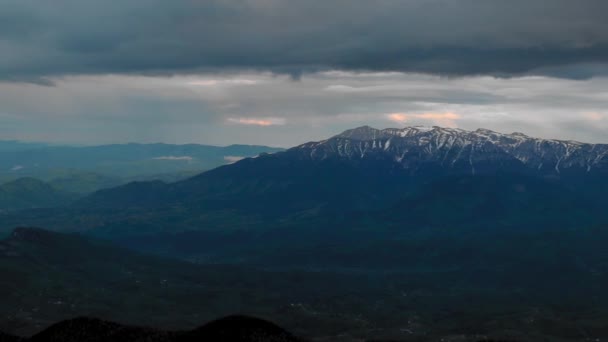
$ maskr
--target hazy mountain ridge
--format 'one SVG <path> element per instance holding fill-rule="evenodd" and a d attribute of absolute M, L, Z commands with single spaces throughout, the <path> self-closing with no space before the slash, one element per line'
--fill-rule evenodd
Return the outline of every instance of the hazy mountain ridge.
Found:
<path fill-rule="evenodd" d="M 70 193 L 58 190 L 51 185 L 33 178 L 20 178 L 20 179 L 0 185 L 0 211 L 15 210 L 23 209 L 56 207 L 68 204 L 79 196 Z"/>
<path fill-rule="evenodd" d="M 261 153 L 273 153 L 283 149 L 263 146 L 247 145 L 231 145 L 226 147 L 192 144 L 183 145 L 161 144 L 123 144 L 92 146 L 58 146 L 12 142 L 0 142 L 0 183 L 24 177 L 33 177 L 52 184 L 59 189 L 76 193 L 87 193 L 104 188 L 121 185 L 130 181 L 143 180 L 155 180 L 176 181 L 219 166 L 231 163 L 242 158 L 256 156 Z"/>
<path fill-rule="evenodd" d="M 112 171 L 117 170 L 122 167 L 121 163 L 127 163 L 147 161 L 151 163 L 157 161 L 191 163 L 199 165 L 214 165 L 219 166 L 228 162 L 223 157 L 232 156 L 240 156 L 244 157 L 253 156 L 266 152 L 277 152 L 283 149 L 264 146 L 246 145 L 231 145 L 226 147 L 194 144 L 179 145 L 165 144 L 132 144 L 121 144 L 77 147 L 69 146 L 47 146 L 15 151 L 7 151 L 0 154 L 0 165 L 7 170 L 16 166 L 25 171 L 29 168 L 65 168 L 81 169 L 92 167 L 98 167 L 103 170 Z"/>

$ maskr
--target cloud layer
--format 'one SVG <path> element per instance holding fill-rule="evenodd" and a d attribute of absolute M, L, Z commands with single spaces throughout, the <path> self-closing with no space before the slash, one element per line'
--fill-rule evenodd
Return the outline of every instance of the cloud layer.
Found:
<path fill-rule="evenodd" d="M 85 143 L 100 143 L 134 141 L 195 142 L 216 144 L 253 143 L 286 146 L 323 138 L 358 125 L 385 127 L 417 124 L 516 131 L 538 136 L 607 142 L 608 123 L 608 1 L 604 0 L 252 0 L 125 0 L 121 1 L 81 0 L 0 0 L 0 138 Z"/>
<path fill-rule="evenodd" d="M 533 76 L 504 79 L 485 76 L 447 79 L 431 75 L 399 73 L 358 73 L 338 71 L 305 74 L 298 82 L 287 76 L 259 73 L 214 74 L 165 77 L 139 76 L 74 76 L 57 79 L 54 88 L 25 83 L 0 83 L 0 139 L 17 139 L 85 143 L 103 143 L 136 141 L 185 143 L 192 142 L 216 144 L 249 143 L 290 146 L 312 140 L 320 140 L 354 126 L 401 127 L 408 125 L 436 125 L 474 129 L 482 127 L 508 133 L 518 131 L 535 136 L 608 143 L 608 78 L 598 77 L 584 81 Z"/>
<path fill-rule="evenodd" d="M 376 0 L 314 0 L 300 1 L 278 0 L 125 0 L 119 2 L 95 0 L 58 0 L 42 2 L 35 0 L 2 0 L 0 15 L 0 79 L 46 83 L 53 77 L 84 74 L 184 74 L 206 72 L 255 70 L 290 74 L 297 77 L 307 72 L 328 70 L 413 72 L 452 76 L 471 75 L 515 76 L 528 74 L 583 78 L 605 73 L 604 63 L 608 62 L 608 2 L 604 0 Z"/>

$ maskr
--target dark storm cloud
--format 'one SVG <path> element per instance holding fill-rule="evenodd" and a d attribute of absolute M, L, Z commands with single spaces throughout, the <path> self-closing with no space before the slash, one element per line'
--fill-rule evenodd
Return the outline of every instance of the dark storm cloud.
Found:
<path fill-rule="evenodd" d="M 46 83 L 45 78 L 74 74 L 137 73 L 142 74 L 175 74 L 211 71 L 262 70 L 300 75 L 309 71 L 336 69 L 359 71 L 394 71 L 417 72 L 454 76 L 478 75 L 515 76 L 525 74 L 538 74 L 569 78 L 588 78 L 604 72 L 602 64 L 608 62 L 608 0 L 376 0 L 313 0 L 299 1 L 277 0 L 133 0 L 113 1 L 91 0 L 0 0 L 0 79 Z"/>

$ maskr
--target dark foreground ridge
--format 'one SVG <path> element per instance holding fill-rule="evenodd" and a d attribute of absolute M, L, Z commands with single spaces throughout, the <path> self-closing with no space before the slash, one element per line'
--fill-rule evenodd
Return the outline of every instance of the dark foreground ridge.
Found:
<path fill-rule="evenodd" d="M 0 342 L 15 342 L 22 341 L 24 340 L 18 337 L 2 333 L 1 331 L 0 334 Z"/>
<path fill-rule="evenodd" d="M 29 338 L 22 338 L 5 334 L 0 332 L 0 342 L 124 342 L 243 342 L 304 342 L 305 340 L 296 337 L 275 324 L 259 318 L 237 315 L 232 315 L 213 321 L 191 331 L 165 331 L 142 327 L 129 326 L 93 318 L 83 317 L 62 321 L 51 326 L 39 333 Z M 483 340 L 477 342 L 502 342 L 493 340 Z"/>
<path fill-rule="evenodd" d="M 210 341 L 255 342 L 299 342 L 303 341 L 273 323 L 257 318 L 235 315 L 216 320 L 191 331 L 171 332 L 149 328 L 128 326 L 92 318 L 82 317 L 60 322 L 27 339 L 22 339 L 0 333 L 0 342 L 91 342 L 187 342 Z"/>

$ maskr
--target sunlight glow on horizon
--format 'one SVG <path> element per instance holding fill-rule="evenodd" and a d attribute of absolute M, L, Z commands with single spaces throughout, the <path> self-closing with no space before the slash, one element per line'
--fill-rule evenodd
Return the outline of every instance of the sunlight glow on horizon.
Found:
<path fill-rule="evenodd" d="M 245 125 L 266 126 L 285 125 L 286 121 L 284 118 L 227 118 L 227 122 Z"/>
<path fill-rule="evenodd" d="M 400 124 L 406 124 L 410 121 L 414 119 L 428 120 L 439 125 L 447 127 L 457 127 L 456 121 L 462 117 L 459 115 L 451 112 L 439 113 L 427 112 L 429 113 L 393 113 L 387 114 L 387 118 L 391 121 L 396 122 Z"/>

